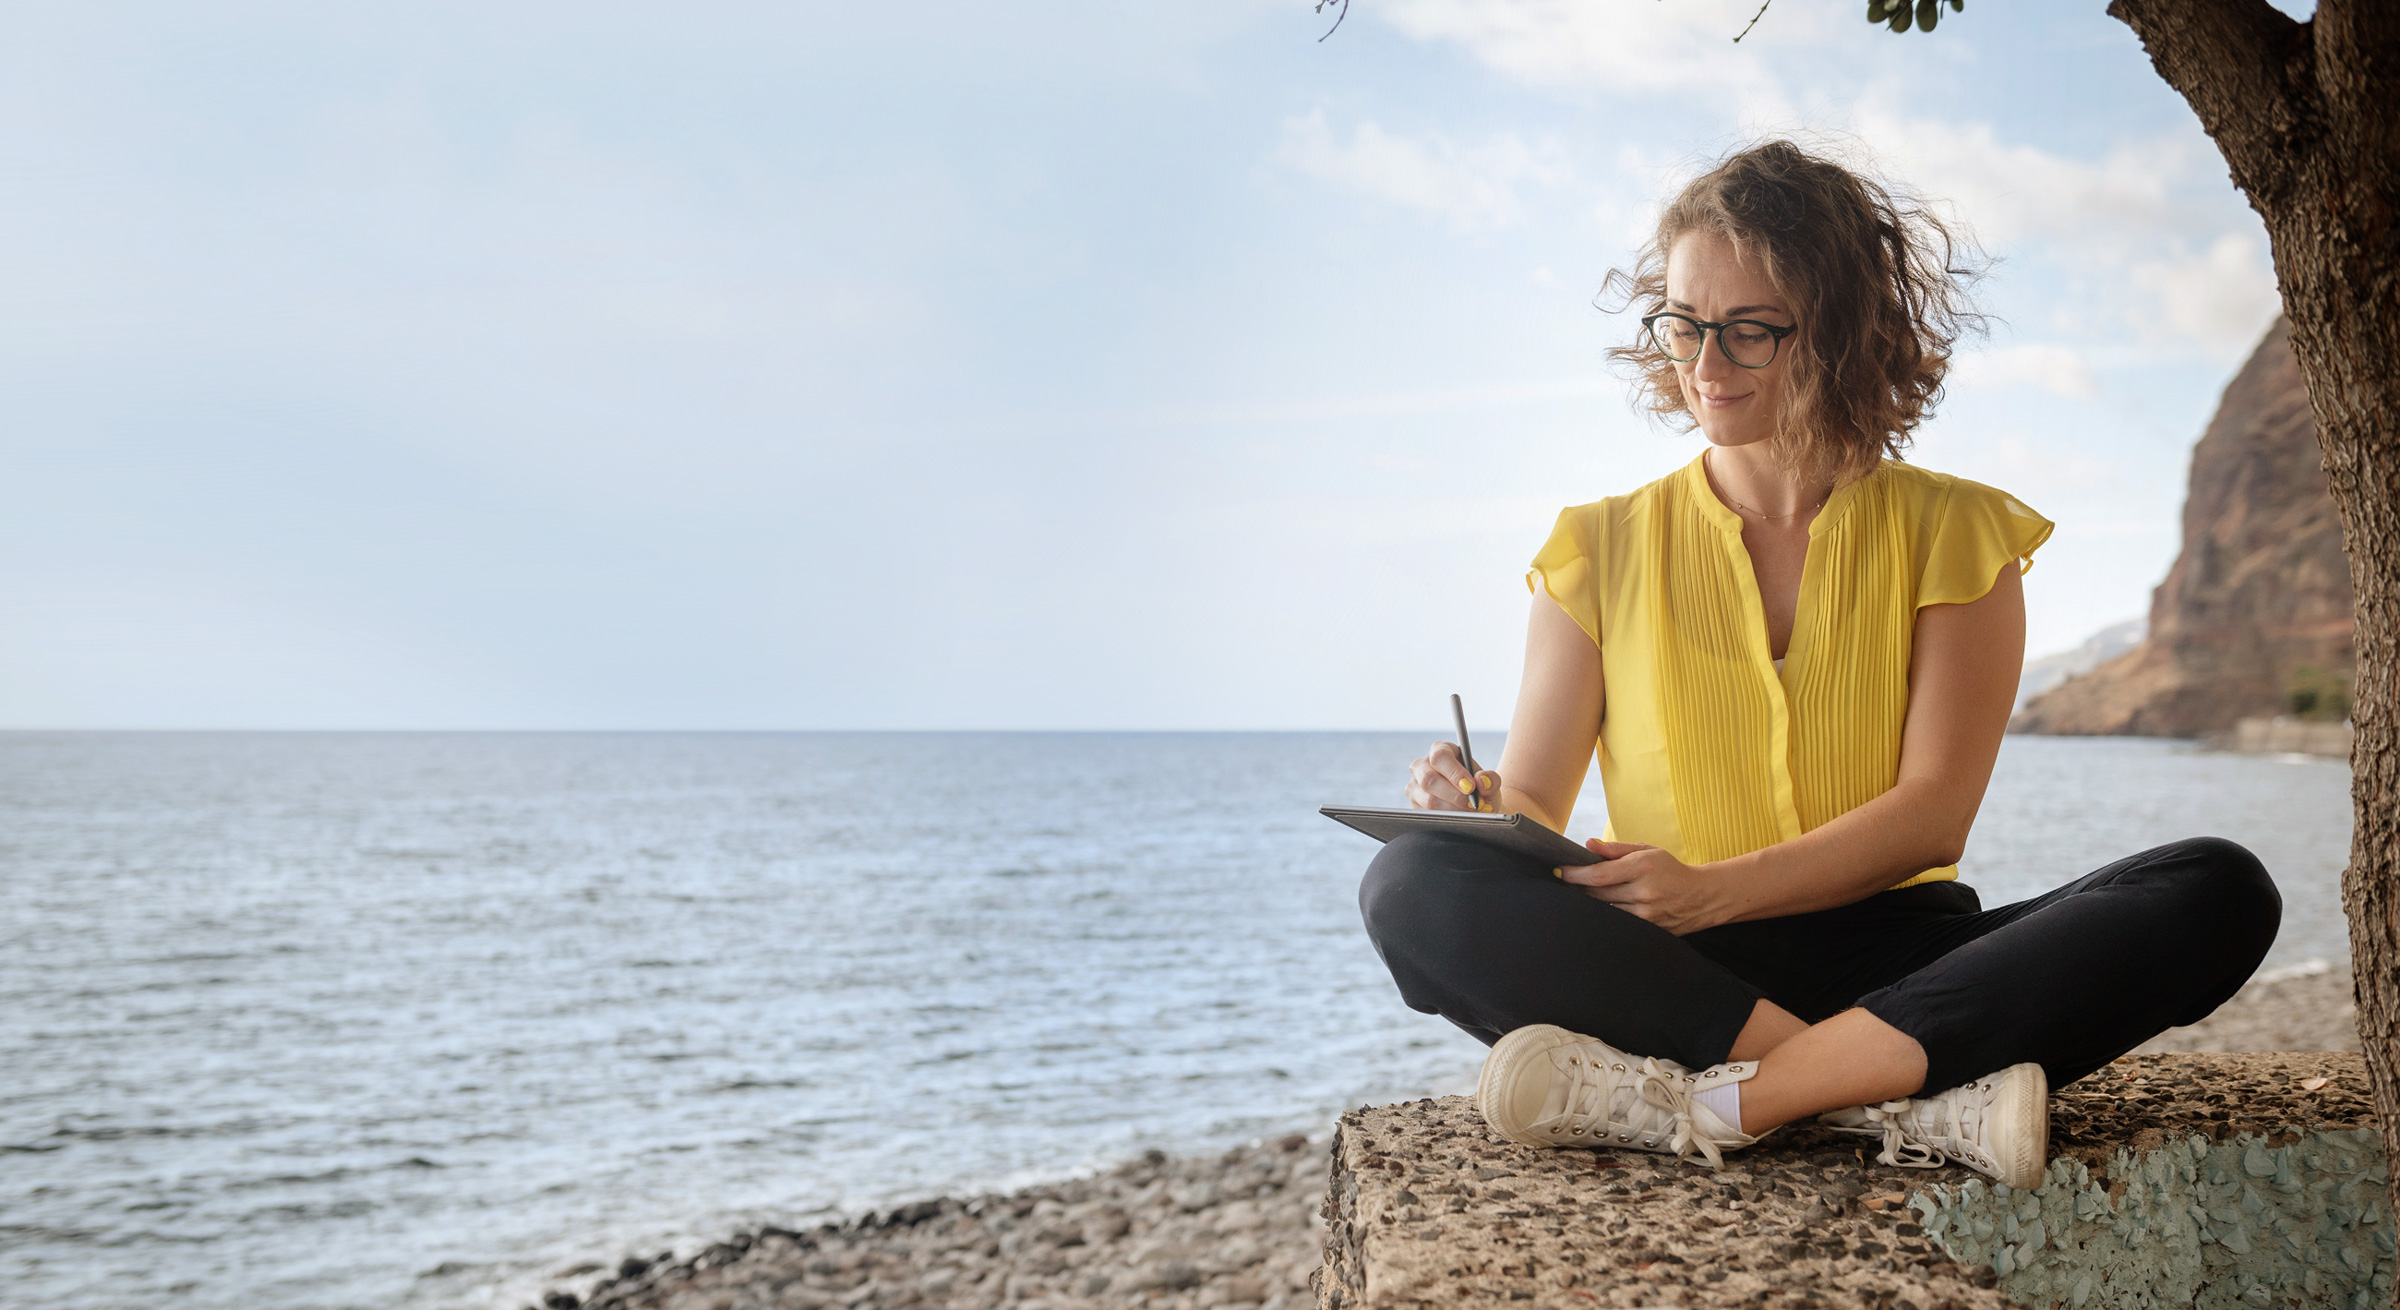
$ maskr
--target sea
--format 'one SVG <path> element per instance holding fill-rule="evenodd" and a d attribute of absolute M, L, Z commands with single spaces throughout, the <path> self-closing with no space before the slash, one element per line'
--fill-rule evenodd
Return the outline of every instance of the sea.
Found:
<path fill-rule="evenodd" d="M 1008 1187 L 1088 1171 L 1152 1148 L 1185 1154 L 1293 1131 L 1323 1133 L 1345 1106 L 1469 1089 L 1483 1048 L 1438 1019 L 1405 1009 L 1358 925 L 1355 885 L 1374 843 L 1315 814 L 1322 802 L 1397 804 L 1406 767 L 1432 734 L 18 734 L 0 734 L 0 1295 L 10 1307 L 309 1310 L 524 1306 L 547 1284 L 637 1254 L 690 1250 L 744 1225 L 808 1223 L 929 1195 Z M 2175 741 L 2009 738 L 1963 866 L 1990 906 L 2033 895 L 2149 844 L 2209 832 L 2249 844 L 2279 879 L 2288 908 L 2270 967 L 2343 955 L 2338 879 L 2350 841 L 2349 772 L 2339 760 L 2213 754 Z M 1572 832 L 1595 836 L 1604 816 L 1595 782 Z"/>

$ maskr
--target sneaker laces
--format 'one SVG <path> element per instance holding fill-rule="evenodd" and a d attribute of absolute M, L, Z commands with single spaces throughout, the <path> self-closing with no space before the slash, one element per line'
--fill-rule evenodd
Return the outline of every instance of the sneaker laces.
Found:
<path fill-rule="evenodd" d="M 1714 1168 L 1722 1169 L 1723 1159 L 1719 1145 L 1697 1127 L 1692 1096 L 1679 1067 L 1649 1056 L 1634 1070 L 1631 1085 L 1638 1095 L 1623 1124 L 1613 1119 L 1613 1094 L 1628 1083 L 1607 1074 L 1601 1061 L 1583 1060 L 1571 1062 L 1567 1068 L 1566 1126 L 1571 1135 L 1580 1135 L 1598 1126 L 1603 1136 L 1610 1127 L 1618 1127 L 1652 1137 L 1659 1129 L 1633 1122 L 1642 1106 L 1665 1115 L 1669 1149 L 1680 1159 L 1697 1152 Z"/>
<path fill-rule="evenodd" d="M 1971 1084 L 1923 1101 L 1907 1098 L 1859 1107 L 1871 1128 L 1852 1131 L 1880 1131 L 1883 1140 L 1877 1159 L 1886 1166 L 1933 1169 L 1959 1155 L 1957 1143 L 1967 1143 L 1967 1150 L 1982 1155 L 1973 1147 L 1984 1126 L 1985 1108 L 1980 1098 L 1962 1095 L 1975 1087 Z M 1948 1150 L 1934 1144 L 1938 1140 L 1954 1144 Z"/>
<path fill-rule="evenodd" d="M 1672 1115 L 1673 1130 L 1669 1144 L 1678 1159 L 1687 1158 L 1696 1149 L 1712 1169 L 1721 1170 L 1723 1166 L 1722 1151 L 1712 1138 L 1699 1130 L 1692 1093 L 1680 1079 L 1665 1075 L 1654 1059 L 1647 1062 L 1640 1088 L 1643 1101 Z"/>

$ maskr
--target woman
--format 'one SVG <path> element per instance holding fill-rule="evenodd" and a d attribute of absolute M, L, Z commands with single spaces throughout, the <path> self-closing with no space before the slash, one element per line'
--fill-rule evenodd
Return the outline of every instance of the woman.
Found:
<path fill-rule="evenodd" d="M 1938 220 L 1836 163 L 1772 141 L 1735 153 L 1675 197 L 1631 276 L 1611 276 L 1645 312 L 1639 344 L 1612 353 L 1636 366 L 1650 408 L 1697 426 L 1708 445 L 1684 470 L 1627 494 L 1566 510 L 1538 556 L 1522 687 L 1500 769 L 1470 776 L 1447 743 L 1415 762 L 1406 794 L 1415 807 L 1517 812 L 1562 829 L 1596 747 L 1611 820 L 1594 865 L 1542 870 L 1466 840 L 1417 834 L 1388 844 L 1369 868 L 1360 896 L 1367 927 L 1406 1001 L 1491 1043 L 1476 1100 L 1492 1129 L 1524 1144 L 1656 1149 L 1709 1160 L 1803 1116 L 1882 1139 L 1885 1164 L 1964 1163 L 2016 1187 L 2038 1186 L 2047 1162 L 2047 1089 L 2086 1075 L 2164 1028 L 2198 1020 L 2239 990 L 2272 943 L 2281 902 L 2260 862 L 2234 843 L 2200 837 L 2130 856 L 2040 898 L 1987 912 L 1956 872 L 2011 710 L 2023 654 L 2022 572 L 2052 525 L 2003 492 L 1896 461 L 1934 401 L 1968 311 L 1949 235 Z"/>

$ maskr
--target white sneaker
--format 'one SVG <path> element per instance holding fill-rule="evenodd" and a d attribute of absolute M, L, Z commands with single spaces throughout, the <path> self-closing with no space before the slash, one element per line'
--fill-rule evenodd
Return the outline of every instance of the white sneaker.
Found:
<path fill-rule="evenodd" d="M 1955 1160 L 2015 1188 L 2038 1189 L 2047 1167 L 2047 1083 L 2041 1066 L 2026 1062 L 1929 1097 L 1908 1098 L 1829 1112 L 1819 1117 L 1818 1123 L 1838 1131 L 1883 1137 L 1879 1162 L 1902 1167 L 1930 1168 Z"/>
<path fill-rule="evenodd" d="M 1695 1092 L 1748 1080 L 1757 1070 L 1754 1063 L 1722 1064 L 1695 1074 L 1670 1061 L 1630 1056 L 1594 1039 L 1551 1025 L 1532 1025 L 1507 1033 L 1488 1053 L 1480 1078 L 1475 1101 L 1488 1125 L 1503 1137 L 1526 1145 L 1599 1149 L 1628 1147 L 1671 1153 L 1683 1159 L 1697 1152 L 1714 1168 L 1722 1166 L 1722 1151 L 1747 1146 L 1756 1141 L 1692 1098 Z"/>

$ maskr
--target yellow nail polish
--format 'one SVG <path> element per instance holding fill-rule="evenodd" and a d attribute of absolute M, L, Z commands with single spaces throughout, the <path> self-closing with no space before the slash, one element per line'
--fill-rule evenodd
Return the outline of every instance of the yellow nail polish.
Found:
<path fill-rule="evenodd" d="M 1459 780 L 1457 784 L 1462 793 L 1472 794 L 1476 789 L 1475 781 L 1471 778 Z"/>

